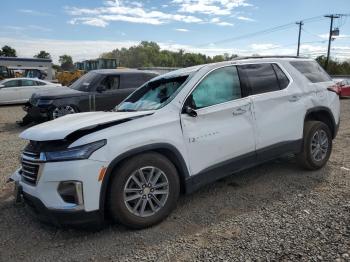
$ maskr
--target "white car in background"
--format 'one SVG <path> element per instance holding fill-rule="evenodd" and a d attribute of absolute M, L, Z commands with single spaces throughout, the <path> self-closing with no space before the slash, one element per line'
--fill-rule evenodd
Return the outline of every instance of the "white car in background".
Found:
<path fill-rule="evenodd" d="M 56 88 L 62 84 L 52 83 L 44 80 L 29 78 L 11 78 L 0 81 L 0 105 L 9 104 L 19 104 L 28 102 L 33 93 L 40 92 L 38 91 L 48 90 Z"/>

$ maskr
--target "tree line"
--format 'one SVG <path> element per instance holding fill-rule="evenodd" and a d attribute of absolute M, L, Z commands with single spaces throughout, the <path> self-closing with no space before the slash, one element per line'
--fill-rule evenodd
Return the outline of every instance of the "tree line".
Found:
<path fill-rule="evenodd" d="M 118 62 L 118 66 L 131 68 L 152 67 L 187 67 L 201 64 L 225 61 L 238 57 L 238 55 L 225 53 L 223 55 L 209 56 L 199 53 L 186 52 L 181 49 L 177 51 L 162 50 L 158 44 L 154 42 L 142 41 L 140 44 L 126 48 L 115 49 L 109 52 L 104 53 L 99 56 L 102 58 L 107 58 L 116 59 Z M 350 75 L 350 59 L 342 61 L 330 59 L 328 65 L 327 72 L 332 75 Z M 64 54 L 59 57 L 59 65 L 53 65 L 54 69 L 61 71 L 70 71 L 74 70 L 74 66 L 72 56 Z M 11 57 L 16 57 L 17 55 L 16 50 L 8 45 L 4 45 L 0 50 L 0 56 Z M 51 55 L 42 49 L 38 54 L 34 55 L 35 58 L 51 59 Z M 315 59 L 324 67 L 325 66 L 326 56 L 320 56 Z"/>
<path fill-rule="evenodd" d="M 238 56 L 236 55 L 230 55 L 226 53 L 222 55 L 217 55 L 213 57 L 208 56 L 204 54 L 198 53 L 192 53 L 186 52 L 181 49 L 177 51 L 161 50 L 160 46 L 156 43 L 152 42 L 143 41 L 138 45 L 127 48 L 115 49 L 110 52 L 105 53 L 101 54 L 100 58 L 112 58 L 117 59 L 119 66 L 134 68 L 147 67 L 187 67 L 202 64 L 230 60 Z"/>

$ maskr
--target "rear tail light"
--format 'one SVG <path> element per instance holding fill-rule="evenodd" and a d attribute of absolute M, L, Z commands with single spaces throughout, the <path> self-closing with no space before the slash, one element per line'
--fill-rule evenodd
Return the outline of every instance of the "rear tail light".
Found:
<path fill-rule="evenodd" d="M 328 86 L 327 90 L 335 93 L 338 95 L 340 95 L 341 91 L 341 87 L 338 85 L 334 85 L 329 87 Z"/>

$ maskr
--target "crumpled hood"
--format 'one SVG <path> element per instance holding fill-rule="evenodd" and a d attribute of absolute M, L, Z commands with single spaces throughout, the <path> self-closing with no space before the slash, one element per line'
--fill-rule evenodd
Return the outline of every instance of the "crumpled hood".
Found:
<path fill-rule="evenodd" d="M 72 114 L 28 128 L 20 134 L 20 138 L 35 141 L 44 141 L 59 140 L 64 139 L 69 135 L 77 131 L 83 131 L 96 130 L 97 128 L 105 126 L 108 127 L 115 124 L 116 125 L 132 119 L 153 114 L 154 111 L 142 111 L 138 112 L 92 112 Z"/>

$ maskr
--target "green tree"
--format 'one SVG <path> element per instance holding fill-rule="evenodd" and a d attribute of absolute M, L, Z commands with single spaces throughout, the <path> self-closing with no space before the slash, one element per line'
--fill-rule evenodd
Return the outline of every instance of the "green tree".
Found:
<path fill-rule="evenodd" d="M 330 58 L 328 63 L 327 72 L 331 75 L 349 75 L 350 73 L 350 62 L 349 60 L 340 62 L 340 61 Z M 323 55 L 318 57 L 317 56 L 316 61 L 324 68 L 325 68 L 326 60 L 326 56 Z"/>
<path fill-rule="evenodd" d="M 59 62 L 61 65 L 62 70 L 67 71 L 75 70 L 74 69 L 73 60 L 71 56 L 65 54 L 60 56 L 59 57 Z"/>
<path fill-rule="evenodd" d="M 50 59 L 51 59 L 51 55 L 47 52 L 43 50 L 41 50 L 38 54 L 34 55 L 35 58 Z"/>
<path fill-rule="evenodd" d="M 7 45 L 6 45 L 4 46 L 3 46 L 1 51 L 0 52 L 0 56 L 11 57 L 16 57 L 16 50 Z"/>

